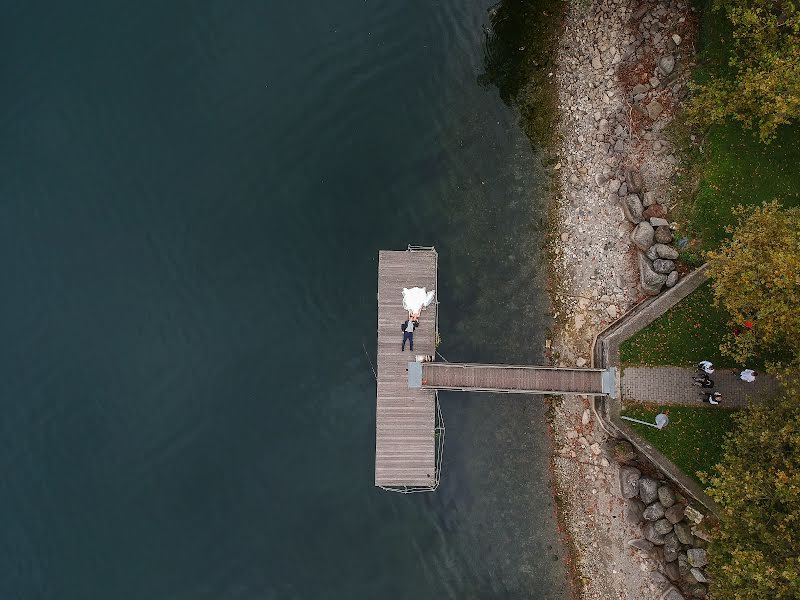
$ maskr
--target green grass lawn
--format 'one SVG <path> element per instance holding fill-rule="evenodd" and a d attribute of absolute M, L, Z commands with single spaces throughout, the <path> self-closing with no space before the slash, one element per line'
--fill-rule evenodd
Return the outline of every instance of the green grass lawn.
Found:
<path fill-rule="evenodd" d="M 698 470 L 711 474 L 716 472 L 714 467 L 722 458 L 722 444 L 726 434 L 734 428 L 733 416 L 736 411 L 712 407 L 696 407 L 644 404 L 633 406 L 626 406 L 623 415 L 654 423 L 656 414 L 663 412 L 669 416 L 669 424 L 662 430 L 634 423 L 627 422 L 640 436 L 647 440 L 686 473 L 702 484 L 697 476 Z"/>
<path fill-rule="evenodd" d="M 667 365 L 692 367 L 702 360 L 709 360 L 719 367 L 734 367 L 741 366 L 721 354 L 719 348 L 722 338 L 730 332 L 727 313 L 724 309 L 714 306 L 711 285 L 707 282 L 655 321 L 624 342 L 620 348 L 620 357 L 623 365 Z"/>

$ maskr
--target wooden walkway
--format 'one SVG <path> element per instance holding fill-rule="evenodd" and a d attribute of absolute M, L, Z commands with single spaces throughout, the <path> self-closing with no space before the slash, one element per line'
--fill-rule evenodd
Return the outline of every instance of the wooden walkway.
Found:
<path fill-rule="evenodd" d="M 414 332 L 414 351 L 401 352 L 402 335 L 401 326 L 408 316 L 402 305 L 402 288 L 425 287 L 429 290 L 437 289 L 437 253 L 432 250 L 380 251 L 378 273 L 378 333 L 375 486 L 404 490 L 416 488 L 434 489 L 438 483 L 436 434 L 436 391 L 431 389 L 410 389 L 408 383 L 408 363 L 414 361 L 416 355 L 435 356 L 437 305 L 436 301 L 422 312 L 419 328 Z"/>
<path fill-rule="evenodd" d="M 584 394 L 586 395 L 609 393 L 614 381 L 614 374 L 601 369 L 577 369 L 506 365 L 495 365 L 452 363 L 427 363 L 422 365 L 421 389 L 526 393 Z"/>

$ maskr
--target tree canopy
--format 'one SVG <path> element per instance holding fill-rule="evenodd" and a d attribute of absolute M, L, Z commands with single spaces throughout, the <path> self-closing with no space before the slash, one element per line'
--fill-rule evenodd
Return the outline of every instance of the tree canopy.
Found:
<path fill-rule="evenodd" d="M 722 507 L 723 515 L 709 552 L 709 573 L 712 577 L 711 595 L 716 600 L 794 600 L 800 597 L 800 390 L 795 380 L 786 387 L 782 397 L 739 412 L 735 418 L 738 426 L 724 444 L 724 459 L 717 465 L 718 475 L 710 479 L 709 493 Z"/>
<path fill-rule="evenodd" d="M 721 350 L 740 363 L 744 363 L 756 356 L 777 358 L 784 366 L 800 357 L 800 208 L 783 209 L 776 201 L 757 207 L 736 207 L 735 212 L 739 218 L 738 226 L 727 230 L 733 235 L 719 250 L 707 253 L 715 299 L 732 315 L 732 329 L 739 329 L 738 335 L 731 335 L 721 344 Z"/>
<path fill-rule="evenodd" d="M 724 12 L 732 27 L 733 47 L 729 60 L 730 71 L 713 76 L 705 83 L 695 86 L 697 92 L 690 105 L 690 113 L 696 122 L 707 125 L 724 122 L 732 118 L 757 131 L 762 141 L 770 142 L 780 125 L 794 122 L 800 115 L 800 12 L 794 0 L 714 0 L 713 9 Z"/>

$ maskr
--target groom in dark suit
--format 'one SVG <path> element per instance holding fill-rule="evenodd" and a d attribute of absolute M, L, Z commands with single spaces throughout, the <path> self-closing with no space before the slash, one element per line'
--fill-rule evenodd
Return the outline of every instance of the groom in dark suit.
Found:
<path fill-rule="evenodd" d="M 415 318 L 411 319 L 408 319 L 402 324 L 401 329 L 403 333 L 403 339 L 401 348 L 401 352 L 405 350 L 406 341 L 408 341 L 410 350 L 413 352 L 413 333 L 415 329 L 419 326 L 419 321 Z"/>

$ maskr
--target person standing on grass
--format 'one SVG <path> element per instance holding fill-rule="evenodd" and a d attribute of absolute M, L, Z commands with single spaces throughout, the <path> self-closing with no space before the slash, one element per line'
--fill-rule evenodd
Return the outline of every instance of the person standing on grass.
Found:
<path fill-rule="evenodd" d="M 741 380 L 749 383 L 753 383 L 758 373 L 751 369 L 743 369 L 740 374 L 740 378 Z"/>
<path fill-rule="evenodd" d="M 403 332 L 403 339 L 401 349 L 401 351 L 404 351 L 406 342 L 407 340 L 409 343 L 410 351 L 414 352 L 413 351 L 413 333 L 416 328 L 419 324 L 418 320 L 414 318 L 409 318 L 402 324 L 401 329 Z"/>
<path fill-rule="evenodd" d="M 707 360 L 701 360 L 697 365 L 697 369 L 703 373 L 710 375 L 714 373 L 713 363 Z"/>
<path fill-rule="evenodd" d="M 713 405 L 717 405 L 721 403 L 723 398 L 721 392 L 704 392 L 700 394 L 703 398 L 703 402 L 705 402 Z"/>

